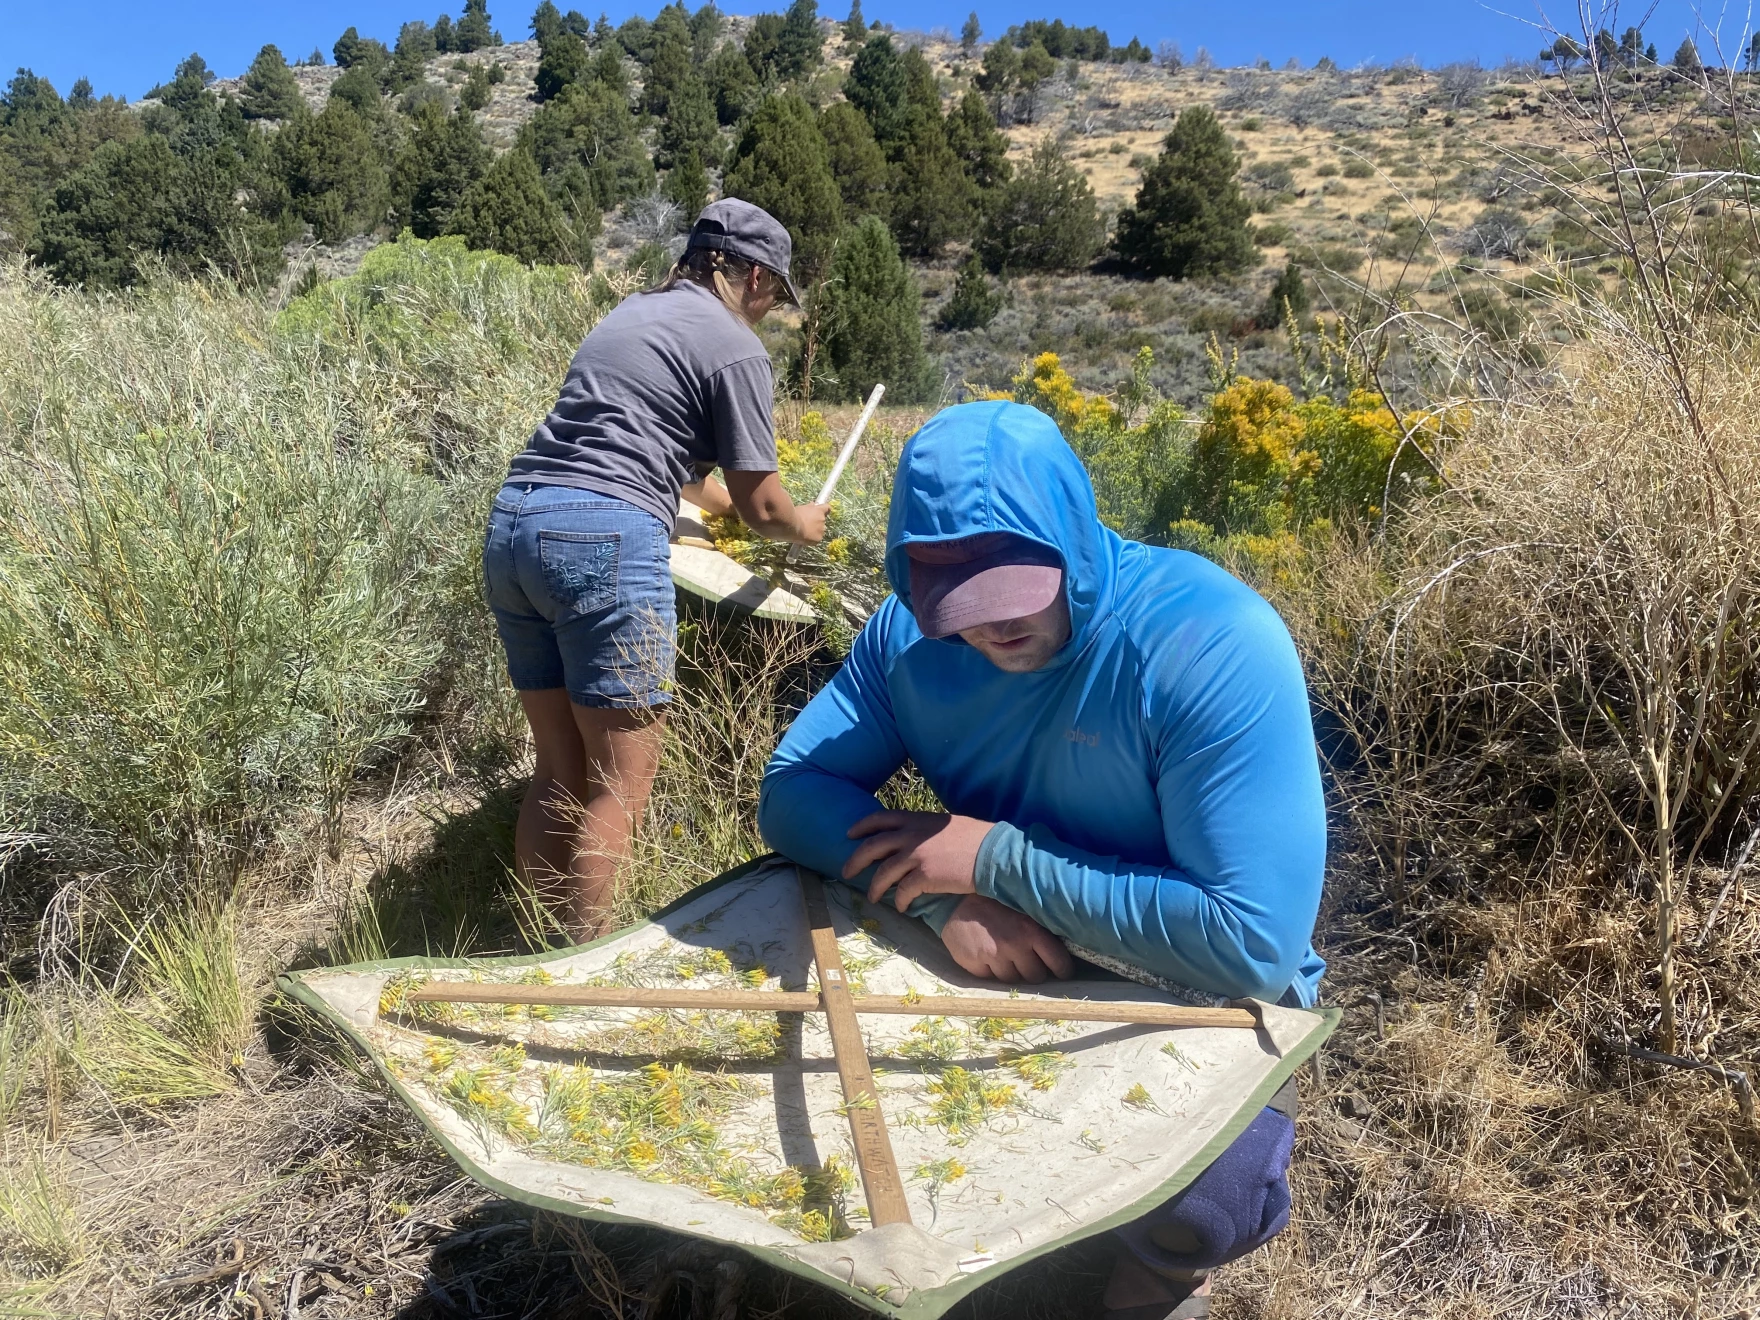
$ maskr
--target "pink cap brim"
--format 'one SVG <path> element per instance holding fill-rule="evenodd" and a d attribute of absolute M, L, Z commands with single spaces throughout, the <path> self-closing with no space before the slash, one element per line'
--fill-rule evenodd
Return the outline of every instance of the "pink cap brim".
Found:
<path fill-rule="evenodd" d="M 1027 563 L 1002 563 L 972 573 L 973 564 L 930 564 L 912 558 L 910 572 L 913 613 L 925 638 L 941 639 L 969 628 L 1030 616 L 1048 608 L 1057 598 L 1062 587 L 1063 571 L 1058 567 Z"/>

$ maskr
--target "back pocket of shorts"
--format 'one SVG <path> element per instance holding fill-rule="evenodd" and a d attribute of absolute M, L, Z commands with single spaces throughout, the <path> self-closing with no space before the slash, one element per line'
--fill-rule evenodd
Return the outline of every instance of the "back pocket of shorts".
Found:
<path fill-rule="evenodd" d="M 611 607 L 617 599 L 621 534 L 616 532 L 591 533 L 541 529 L 538 533 L 540 564 L 546 587 L 558 609 L 559 616 L 595 613 Z"/>

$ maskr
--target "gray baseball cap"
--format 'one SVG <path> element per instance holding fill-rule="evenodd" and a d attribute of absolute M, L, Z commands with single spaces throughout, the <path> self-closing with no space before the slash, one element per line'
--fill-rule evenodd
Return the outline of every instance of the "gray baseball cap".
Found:
<path fill-rule="evenodd" d="M 720 250 L 768 268 L 782 280 L 789 301 L 799 306 L 800 299 L 790 277 L 792 242 L 787 229 L 771 215 L 756 205 L 733 197 L 712 202 L 702 210 L 690 233 L 686 249 L 704 248 Z"/>

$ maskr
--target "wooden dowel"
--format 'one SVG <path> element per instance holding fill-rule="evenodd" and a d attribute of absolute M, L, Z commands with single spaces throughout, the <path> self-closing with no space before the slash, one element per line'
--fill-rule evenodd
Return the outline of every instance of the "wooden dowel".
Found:
<path fill-rule="evenodd" d="M 797 867 L 821 988 L 821 995 L 872 1226 L 911 1222 L 909 1208 L 885 1123 L 866 1048 L 853 1004 L 821 882 L 817 876 Z"/>
<path fill-rule="evenodd" d="M 851 995 L 851 1006 L 857 1014 L 999 1018 L 1045 1021 L 1101 1022 L 1169 1027 L 1255 1028 L 1259 1022 L 1252 1010 L 1237 1008 L 1209 1008 L 1134 1001 L 1095 1001 L 1048 997 L 963 997 Z M 435 1002 L 762 1012 L 818 1012 L 824 1010 L 820 996 L 810 992 L 564 985 L 486 984 L 439 980 L 409 991 L 408 1002 Z"/>

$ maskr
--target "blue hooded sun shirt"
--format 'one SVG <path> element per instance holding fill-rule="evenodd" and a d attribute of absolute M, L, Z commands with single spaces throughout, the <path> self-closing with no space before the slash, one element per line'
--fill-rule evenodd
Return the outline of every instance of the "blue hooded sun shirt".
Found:
<path fill-rule="evenodd" d="M 994 822 L 977 855 L 974 887 L 1071 941 L 1203 991 L 1276 1000 L 1292 987 L 1303 1005 L 1314 1005 L 1324 964 L 1310 946 L 1325 865 L 1324 804 L 1304 678 L 1290 635 L 1268 602 L 1203 557 L 1123 540 L 1100 522 L 1087 472 L 1048 416 L 1019 404 L 984 402 L 944 409 L 912 436 L 900 459 L 889 519 L 885 568 L 895 590 L 863 628 L 841 670 L 806 706 L 771 757 L 762 786 L 758 820 L 765 840 L 790 859 L 834 878 L 857 846 L 847 829 L 882 806 L 873 795 L 909 758 L 951 812 Z M 911 612 L 907 545 L 1008 531 L 1060 555 L 1073 635 L 1041 670 L 1004 673 L 958 637 L 924 639 Z M 940 930 L 960 898 L 922 897 L 910 910 Z M 873 867 L 851 882 L 865 890 Z"/>

